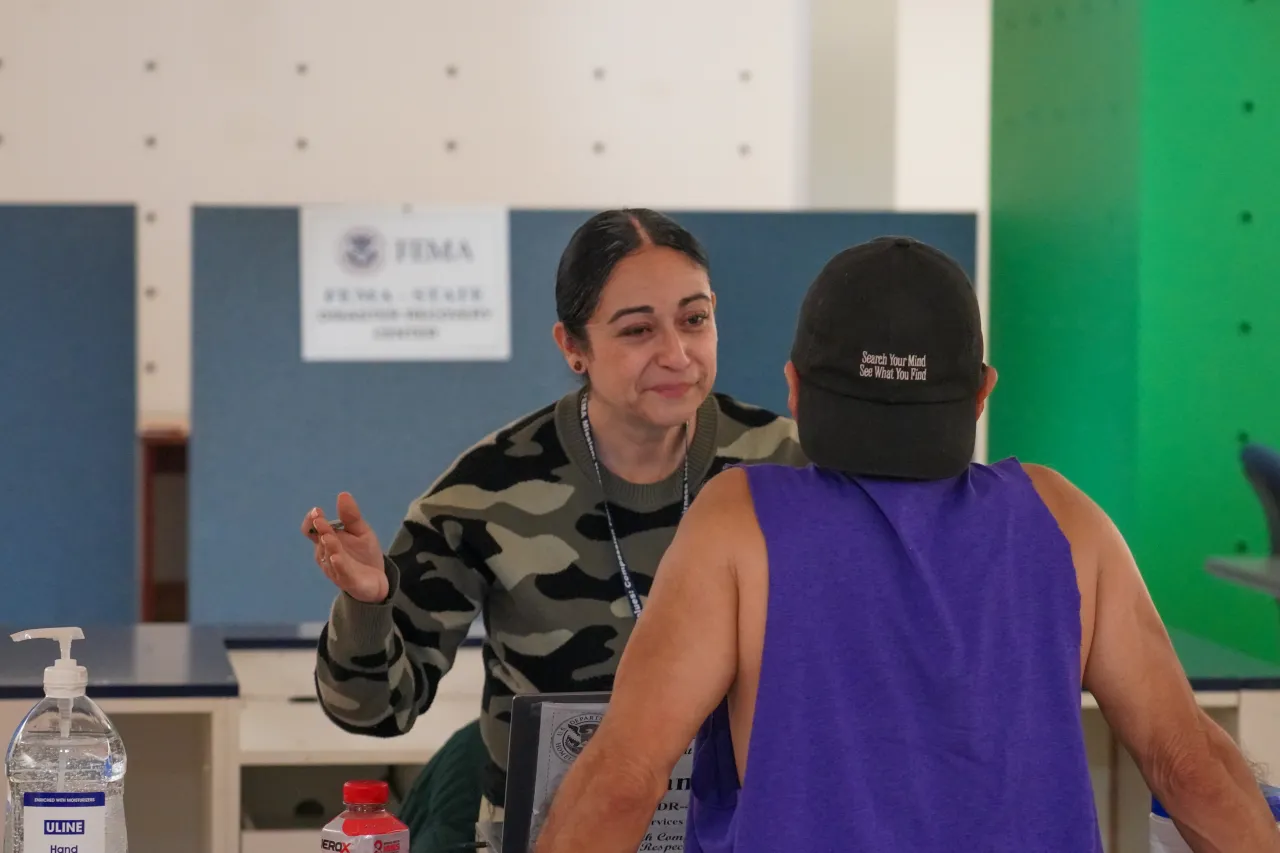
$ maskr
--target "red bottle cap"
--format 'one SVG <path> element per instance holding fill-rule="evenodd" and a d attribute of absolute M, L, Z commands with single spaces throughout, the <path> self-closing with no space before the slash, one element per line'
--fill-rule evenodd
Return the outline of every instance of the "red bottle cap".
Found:
<path fill-rule="evenodd" d="M 389 787 L 386 781 L 361 781 L 347 781 L 343 787 L 343 800 L 345 804 L 362 805 L 382 805 L 387 803 L 389 798 Z"/>

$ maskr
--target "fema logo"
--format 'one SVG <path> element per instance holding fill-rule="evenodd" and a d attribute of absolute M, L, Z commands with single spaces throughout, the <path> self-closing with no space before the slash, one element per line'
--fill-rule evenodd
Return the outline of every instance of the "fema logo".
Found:
<path fill-rule="evenodd" d="M 355 228 L 346 232 L 341 238 L 339 248 L 339 261 L 343 268 L 352 273 L 369 274 L 375 272 L 381 267 L 385 257 L 385 242 L 380 232 L 369 228 Z"/>
<path fill-rule="evenodd" d="M 570 764 L 580 756 L 587 743 L 597 730 L 602 719 L 602 713 L 584 713 L 564 721 L 554 730 L 551 740 L 553 749 L 562 761 Z"/>

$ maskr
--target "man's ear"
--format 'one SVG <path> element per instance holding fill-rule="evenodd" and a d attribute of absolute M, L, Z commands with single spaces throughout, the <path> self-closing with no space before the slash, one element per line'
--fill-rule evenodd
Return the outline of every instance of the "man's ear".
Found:
<path fill-rule="evenodd" d="M 796 420 L 796 413 L 798 406 L 798 375 L 792 362 L 788 361 L 784 367 L 784 374 L 786 378 L 788 386 L 788 408 L 793 420 Z"/>
<path fill-rule="evenodd" d="M 998 379 L 998 374 L 995 368 L 984 364 L 983 367 L 983 381 L 979 391 L 977 402 L 977 411 L 976 416 L 980 418 L 985 408 L 986 401 L 995 386 Z"/>

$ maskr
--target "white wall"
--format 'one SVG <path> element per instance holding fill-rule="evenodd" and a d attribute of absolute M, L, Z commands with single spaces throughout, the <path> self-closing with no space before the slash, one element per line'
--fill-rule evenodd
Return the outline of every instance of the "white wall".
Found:
<path fill-rule="evenodd" d="M 190 404 L 190 206 L 194 203 L 283 204 L 318 201 L 507 203 L 514 206 L 784 208 L 797 207 L 979 211 L 982 225 L 978 287 L 985 306 L 990 0 L 652 0 L 644 4 L 572 0 L 381 0 L 362 6 L 312 0 L 71 0 L 43 3 L 0 1 L 0 201 L 122 201 L 139 203 L 139 421 L 144 425 L 185 424 Z"/>
<path fill-rule="evenodd" d="M 985 320 L 989 303 L 989 167 L 990 68 L 992 0 L 811 0 L 814 37 L 811 61 L 810 199 L 815 206 L 908 211 L 975 211 L 980 219 L 976 285 Z M 986 418 L 979 428 L 977 458 L 986 459 Z"/>
<path fill-rule="evenodd" d="M 898 209 L 973 211 L 987 208 L 990 96 L 991 0 L 898 0 L 895 56 L 897 107 L 895 117 L 894 197 Z"/>
<path fill-rule="evenodd" d="M 190 206 L 194 203 L 285 204 L 313 201 L 506 203 L 515 206 L 789 208 L 806 194 L 807 4 L 798 0 L 651 0 L 641 4 L 575 0 L 467 0 L 381 0 L 364 4 L 288 0 L 64 0 L 58 3 L 0 2 L 0 201 L 136 201 L 139 205 L 139 420 L 144 426 L 186 421 L 190 402 Z"/>
<path fill-rule="evenodd" d="M 896 58 L 898 21 L 896 0 L 810 0 L 811 37 L 809 51 L 810 71 L 808 205 L 819 208 L 889 210 L 895 209 L 896 114 L 899 108 Z"/>
<path fill-rule="evenodd" d="M 987 208 L 990 98 L 991 0 L 810 0 L 812 36 L 810 58 L 809 202 L 815 206 L 924 211 L 983 211 Z"/>

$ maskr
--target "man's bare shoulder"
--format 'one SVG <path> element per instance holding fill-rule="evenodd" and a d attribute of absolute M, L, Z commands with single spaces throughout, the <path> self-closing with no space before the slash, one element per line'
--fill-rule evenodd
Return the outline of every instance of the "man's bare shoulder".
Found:
<path fill-rule="evenodd" d="M 747 473 L 742 467 L 730 467 L 710 478 L 701 488 L 693 506 L 701 505 L 702 513 L 708 515 L 714 514 L 731 516 L 745 512 L 753 514 L 754 510 Z"/>
<path fill-rule="evenodd" d="M 1057 470 L 1041 464 L 1022 462 L 1022 467 L 1042 500 L 1057 520 L 1059 525 L 1068 536 L 1086 530 L 1089 526 L 1093 502 L 1083 491 Z"/>
<path fill-rule="evenodd" d="M 763 551 L 763 536 L 760 532 L 747 472 L 739 467 L 728 468 L 709 479 L 703 486 L 693 502 L 685 519 L 681 523 L 676 536 L 677 541 L 684 540 L 685 547 L 714 552 L 717 558 L 731 565 L 754 562 L 758 552 Z"/>
<path fill-rule="evenodd" d="M 1022 462 L 1021 466 L 1041 496 L 1056 499 L 1062 499 L 1079 490 L 1066 477 L 1056 470 L 1045 465 L 1034 463 Z"/>
<path fill-rule="evenodd" d="M 1091 586 L 1098 570 L 1101 556 L 1123 545 L 1123 541 L 1106 514 L 1084 491 L 1055 469 L 1040 464 L 1022 463 L 1022 467 L 1069 543 L 1074 561 L 1082 586 Z"/>

